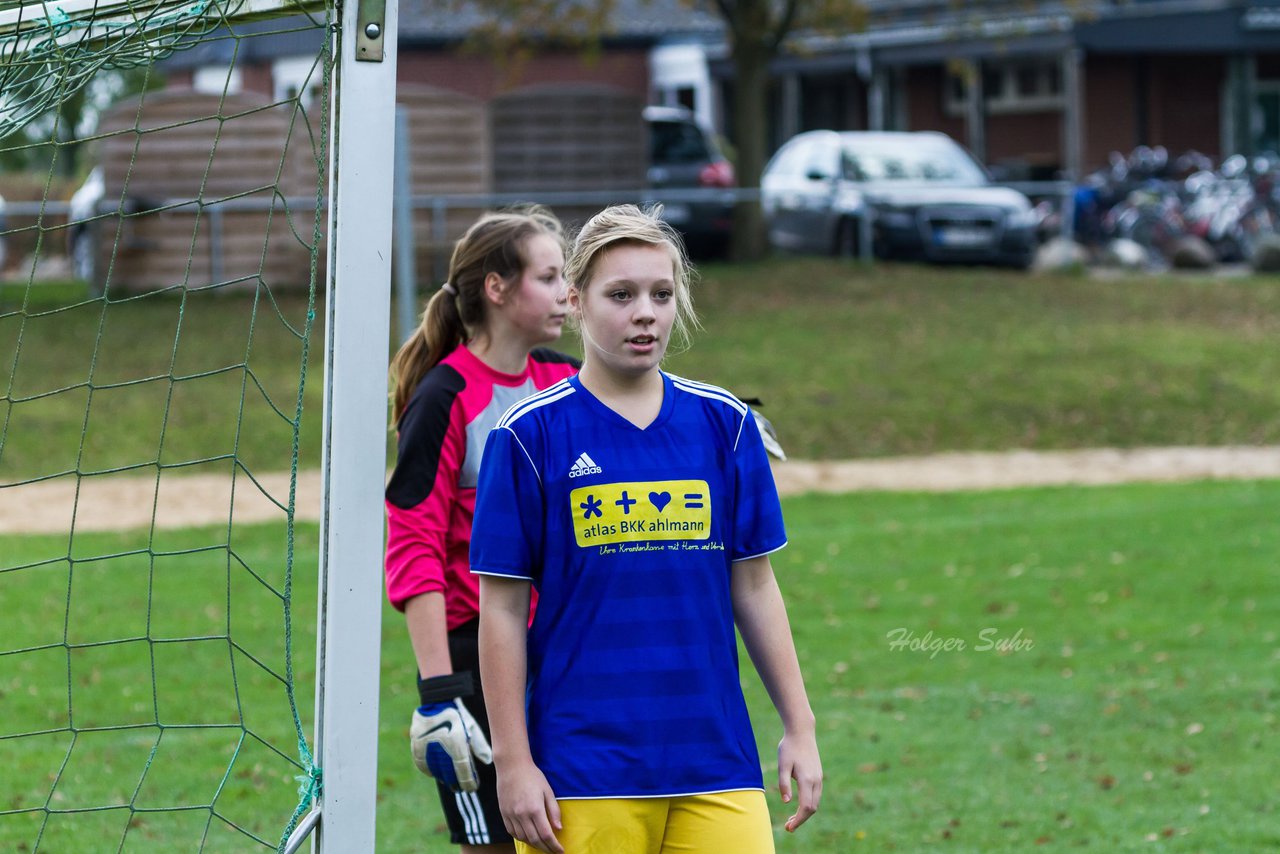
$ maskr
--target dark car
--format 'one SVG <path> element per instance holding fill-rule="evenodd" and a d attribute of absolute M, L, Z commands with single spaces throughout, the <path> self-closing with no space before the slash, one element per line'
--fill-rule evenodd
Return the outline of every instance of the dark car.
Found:
<path fill-rule="evenodd" d="M 878 257 L 1030 266 L 1036 246 L 1036 217 L 1026 196 L 1012 189 L 992 185 L 986 170 L 947 135 L 934 132 L 854 132 L 812 131 L 793 137 L 772 158 L 761 177 L 762 201 L 772 245 L 785 250 L 852 255 L 859 254 L 863 218 L 870 209 L 873 250 Z"/>
<path fill-rule="evenodd" d="M 698 123 L 692 112 L 684 108 L 651 106 L 644 109 L 644 117 L 649 129 L 650 153 L 648 180 L 650 188 L 658 190 L 721 190 L 733 188 L 736 182 L 733 168 L 721 152 L 711 131 Z M 656 194 L 664 206 L 663 218 L 682 232 L 692 251 L 711 254 L 724 252 L 732 229 L 733 203 L 730 194 L 698 193 L 697 198 L 677 193 L 667 201 L 662 194 Z"/>

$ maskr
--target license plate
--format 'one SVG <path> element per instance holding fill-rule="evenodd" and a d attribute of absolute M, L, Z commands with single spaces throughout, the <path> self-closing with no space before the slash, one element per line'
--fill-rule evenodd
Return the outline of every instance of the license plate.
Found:
<path fill-rule="evenodd" d="M 663 209 L 662 218 L 669 223 L 676 225 L 687 224 L 690 220 L 692 215 L 690 206 L 686 204 L 665 204 Z"/>
<path fill-rule="evenodd" d="M 977 227 L 940 227 L 935 234 L 935 241 L 942 245 L 953 247 L 970 247 L 983 246 L 989 244 L 992 236 L 989 229 Z"/>

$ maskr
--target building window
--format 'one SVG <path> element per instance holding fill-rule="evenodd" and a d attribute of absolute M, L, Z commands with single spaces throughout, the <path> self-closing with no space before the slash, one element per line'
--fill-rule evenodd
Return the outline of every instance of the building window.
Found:
<path fill-rule="evenodd" d="M 243 76 L 240 67 L 214 66 L 202 66 L 194 70 L 192 85 L 193 89 L 198 92 L 218 95 L 239 93 L 243 86 Z"/>
<path fill-rule="evenodd" d="M 1046 59 L 1025 59 L 984 62 L 982 76 L 986 110 L 988 114 L 1022 113 L 1061 109 L 1064 104 L 1061 68 L 1056 58 Z M 968 83 L 971 76 L 958 69 L 948 72 L 944 94 L 946 112 L 950 115 L 963 116 L 967 111 Z"/>
<path fill-rule="evenodd" d="M 299 99 L 304 108 L 309 107 L 316 102 L 323 88 L 322 71 L 314 57 L 284 57 L 274 61 L 272 65 L 272 78 L 273 98 L 277 103 Z"/>

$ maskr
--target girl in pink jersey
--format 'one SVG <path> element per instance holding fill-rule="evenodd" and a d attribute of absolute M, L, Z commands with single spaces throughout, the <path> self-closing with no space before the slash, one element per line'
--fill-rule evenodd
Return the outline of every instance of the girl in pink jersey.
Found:
<path fill-rule="evenodd" d="M 429 301 L 419 328 L 392 360 L 393 406 L 398 431 L 398 460 L 386 491 L 388 534 L 385 568 L 388 596 L 393 606 L 404 612 L 417 664 L 420 705 L 412 716 L 411 743 L 415 764 L 436 780 L 452 840 L 466 852 L 513 851 L 499 811 L 487 737 L 488 725 L 480 689 L 477 651 L 478 581 L 469 573 L 468 560 L 479 461 L 489 430 L 511 404 L 576 372 L 576 359 L 538 347 L 559 338 L 567 309 L 563 277 L 564 241 L 561 225 L 548 210 L 537 208 L 485 214 L 460 239 L 452 256 L 448 281 Z"/>

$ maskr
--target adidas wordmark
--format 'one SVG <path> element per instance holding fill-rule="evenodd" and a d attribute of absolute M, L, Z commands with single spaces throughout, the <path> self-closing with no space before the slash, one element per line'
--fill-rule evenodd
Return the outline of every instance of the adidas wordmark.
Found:
<path fill-rule="evenodd" d="M 577 459 L 571 468 L 569 475 L 570 478 L 602 473 L 602 468 L 595 463 L 588 454 L 582 453 Z"/>

